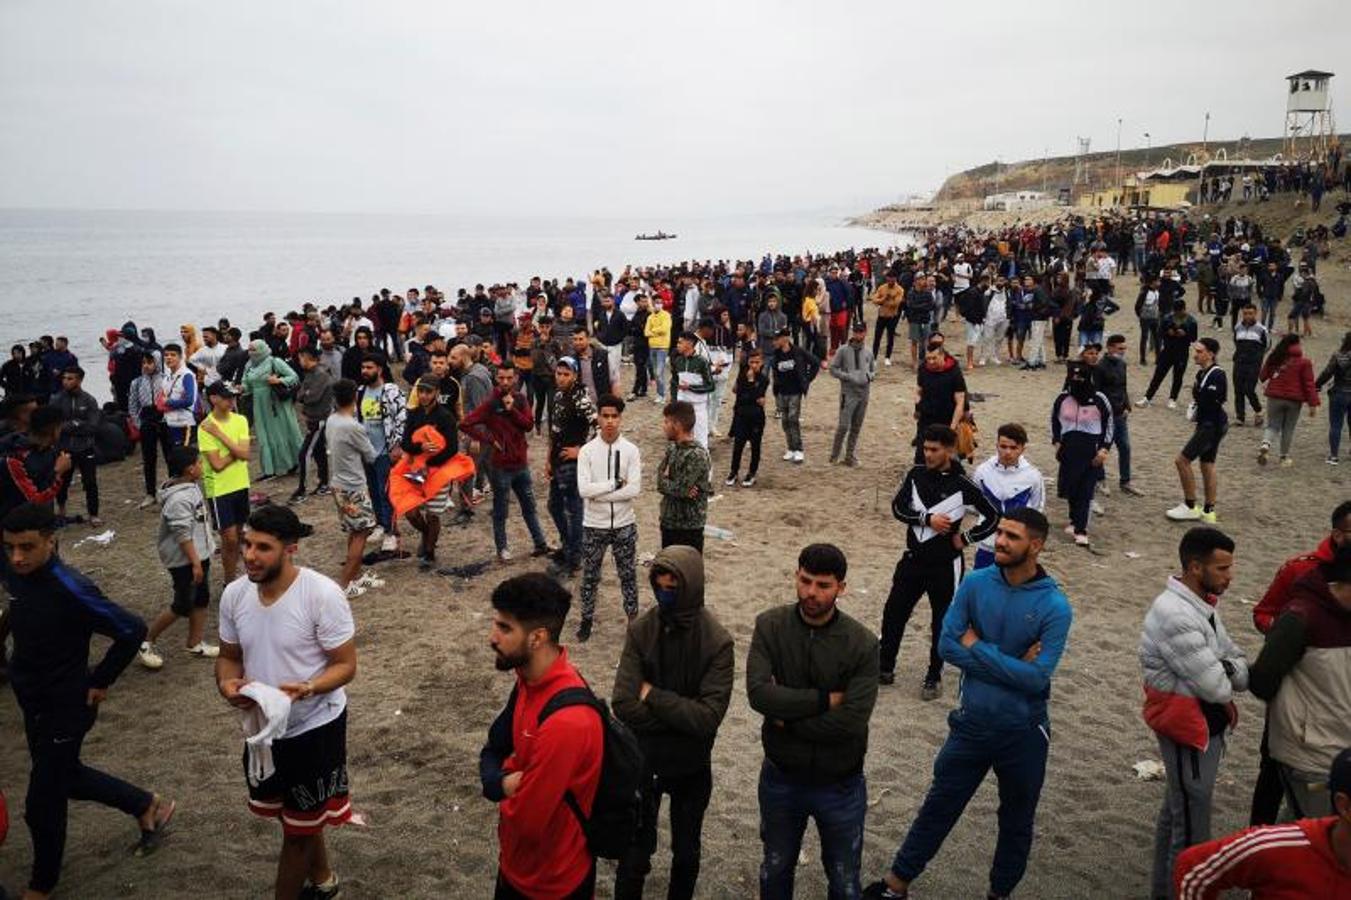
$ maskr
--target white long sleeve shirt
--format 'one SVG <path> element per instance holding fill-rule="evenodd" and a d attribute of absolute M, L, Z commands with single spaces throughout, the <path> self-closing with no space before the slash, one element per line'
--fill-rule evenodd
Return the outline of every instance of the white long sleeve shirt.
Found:
<path fill-rule="evenodd" d="M 583 526 L 588 528 L 615 529 L 634 524 L 636 520 L 632 502 L 640 494 L 642 470 L 640 452 L 637 446 L 621 436 L 612 444 L 606 442 L 598 435 L 583 446 L 579 452 L 577 469 L 578 491 L 584 501 Z M 623 480 L 623 487 L 616 487 L 619 479 Z"/>

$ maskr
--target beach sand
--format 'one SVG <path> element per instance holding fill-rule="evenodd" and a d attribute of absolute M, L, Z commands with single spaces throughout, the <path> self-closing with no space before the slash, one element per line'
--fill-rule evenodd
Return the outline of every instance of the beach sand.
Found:
<path fill-rule="evenodd" d="M 349 761 L 354 802 L 369 824 L 330 832 L 330 848 L 348 898 L 489 896 L 496 866 L 496 809 L 480 796 L 476 765 L 485 730 L 510 691 L 510 676 L 495 672 L 487 642 L 490 589 L 503 577 L 529 570 L 535 561 L 520 559 L 466 582 L 417 573 L 410 562 L 381 566 L 389 586 L 355 601 L 360 663 L 350 694 Z M 1061 531 L 1068 514 L 1048 484 L 1052 533 L 1043 560 L 1073 602 L 1075 621 L 1052 691 L 1050 760 L 1023 897 L 1136 897 L 1148 895 L 1153 828 L 1163 785 L 1135 780 L 1132 764 L 1159 756 L 1155 740 L 1139 717 L 1141 693 L 1136 647 L 1145 609 L 1177 565 L 1175 550 L 1184 528 L 1162 514 L 1180 498 L 1172 458 L 1190 433 L 1183 412 L 1158 405 L 1131 414 L 1137 484 L 1147 497 L 1101 497 L 1107 513 L 1093 522 L 1094 552 L 1076 548 Z M 861 443 L 859 470 L 826 463 L 839 390 L 828 376 L 817 380 L 804 410 L 805 465 L 783 463 L 781 432 L 770 418 L 759 484 L 753 489 L 723 488 L 730 444 L 714 442 L 716 496 L 709 522 L 735 531 L 732 542 L 707 541 L 708 602 L 737 641 L 737 689 L 714 751 L 715 788 L 706 819 L 700 897 L 754 897 L 760 856 L 756 792 L 760 720 L 744 699 L 744 662 L 757 612 L 792 599 L 797 550 L 813 540 L 838 542 L 851 562 L 844 610 L 876 629 L 904 536 L 888 505 L 911 455 L 913 372 L 900 365 L 880 370 Z M 184 656 L 181 625 L 160 640 L 167 664 L 156 674 L 132 665 L 114 687 L 84 748 L 85 761 L 179 800 L 172 838 L 149 860 L 131 858 L 135 828 L 116 812 L 73 802 L 60 897 L 268 897 L 280 838 L 276 825 L 246 811 L 237 716 L 216 694 L 210 665 Z M 1220 450 L 1220 525 L 1238 540 L 1236 577 L 1219 611 L 1251 660 L 1261 646 L 1249 613 L 1282 559 L 1313 547 L 1327 531 L 1327 513 L 1347 495 L 1348 468 L 1326 467 L 1326 409 L 1298 428 L 1292 469 L 1256 467 L 1257 430 L 1234 428 Z M 948 667 L 942 698 L 927 704 L 917 698 L 930 636 L 926 600 L 907 631 L 894 686 L 880 690 L 866 764 L 869 798 L 864 855 L 865 882 L 882 874 L 922 801 L 956 695 L 957 672 Z M 119 601 L 149 619 L 169 602 L 169 582 L 154 556 L 154 511 L 137 512 L 139 462 L 128 460 L 101 473 L 112 546 L 76 545 L 84 527 L 62 533 L 63 554 Z M 1036 374 L 988 367 L 969 375 L 985 458 L 1001 421 L 1021 421 L 1033 436 L 1027 456 L 1054 477 L 1047 416 L 1063 373 L 1053 366 Z M 982 896 L 995 840 L 997 792 L 989 778 L 914 891 L 921 897 Z M 0 784 L 9 796 L 15 826 L 0 856 L 0 882 L 14 890 L 25 882 L 31 852 L 21 814 L 28 762 L 13 695 L 0 694 Z M 1215 834 L 1244 827 L 1257 763 L 1263 705 L 1245 694 L 1215 796 Z M 599 693 L 609 695 L 624 633 L 613 566 L 607 561 L 593 640 L 568 652 Z M 317 532 L 300 547 L 299 562 L 334 575 L 343 544 L 330 501 L 316 497 L 299 508 Z M 1319 369 L 1347 326 L 1343 301 L 1351 281 L 1342 249 L 1319 271 L 1334 314 L 1306 346 Z M 443 532 L 443 563 L 488 560 L 492 549 L 486 505 L 470 528 Z M 637 402 L 626 417 L 626 431 L 643 449 L 649 485 L 662 449 L 657 406 Z M 799 874 L 799 897 L 824 896 L 817 840 L 809 827 Z M 658 549 L 657 496 L 647 485 L 639 507 L 640 554 Z M 663 896 L 669 857 L 665 814 L 649 894 Z M 1129 276 L 1117 285 L 1125 307 L 1108 325 L 1137 337 L 1129 309 L 1137 283 Z M 522 556 L 530 546 L 518 513 L 512 512 L 512 546 Z M 1142 394 L 1149 370 L 1131 364 L 1131 396 Z M 598 896 L 610 897 L 613 868 L 601 863 Z M 531 451 L 542 509 L 542 440 Z M 264 486 L 280 501 L 294 486 L 288 481 Z"/>

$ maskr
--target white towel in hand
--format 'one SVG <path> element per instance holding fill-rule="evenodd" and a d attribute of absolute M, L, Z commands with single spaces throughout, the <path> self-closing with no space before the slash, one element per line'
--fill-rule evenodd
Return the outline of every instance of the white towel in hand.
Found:
<path fill-rule="evenodd" d="M 241 712 L 241 725 L 246 738 L 248 757 L 247 776 L 250 785 L 257 786 L 271 776 L 275 771 L 271 746 L 274 740 L 282 739 L 286 730 L 291 706 L 291 698 L 279 689 L 254 680 L 240 689 L 240 694 L 255 701 L 255 705 Z"/>

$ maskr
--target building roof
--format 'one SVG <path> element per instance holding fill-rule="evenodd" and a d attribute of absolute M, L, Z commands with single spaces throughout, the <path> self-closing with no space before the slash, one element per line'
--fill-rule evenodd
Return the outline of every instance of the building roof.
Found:
<path fill-rule="evenodd" d="M 1334 76 L 1334 73 L 1315 70 L 1307 70 L 1286 76 L 1288 80 L 1300 78 L 1329 78 Z"/>

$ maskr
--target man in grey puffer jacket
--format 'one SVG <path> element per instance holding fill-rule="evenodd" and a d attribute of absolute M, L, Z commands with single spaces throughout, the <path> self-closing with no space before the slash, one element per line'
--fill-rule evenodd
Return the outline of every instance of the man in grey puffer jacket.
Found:
<path fill-rule="evenodd" d="M 1185 534 L 1178 549 L 1184 574 L 1170 577 L 1164 591 L 1155 598 L 1146 617 L 1139 648 L 1146 698 L 1143 716 L 1157 736 L 1167 776 L 1164 802 L 1156 824 L 1152 898 L 1171 897 L 1171 877 L 1176 856 L 1185 848 L 1211 839 L 1210 815 L 1213 790 L 1224 751 L 1226 731 L 1237 721 L 1232 695 L 1247 689 L 1248 669 L 1244 655 L 1227 634 L 1218 617 L 1217 601 L 1232 579 L 1234 541 L 1218 529 L 1197 526 Z"/>
<path fill-rule="evenodd" d="M 840 400 L 837 427 L 834 435 L 830 460 L 832 464 L 840 461 L 841 448 L 845 449 L 844 464 L 851 467 L 859 466 L 856 448 L 867 409 L 871 385 L 876 376 L 876 362 L 873 353 L 863 342 L 867 327 L 861 322 L 854 322 L 848 343 L 835 352 L 829 368 L 830 375 L 840 381 Z"/>

